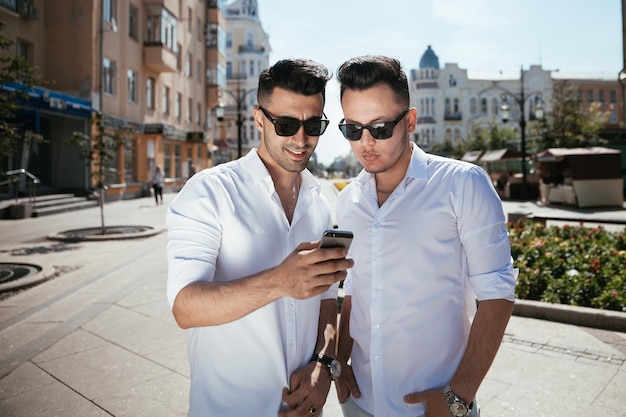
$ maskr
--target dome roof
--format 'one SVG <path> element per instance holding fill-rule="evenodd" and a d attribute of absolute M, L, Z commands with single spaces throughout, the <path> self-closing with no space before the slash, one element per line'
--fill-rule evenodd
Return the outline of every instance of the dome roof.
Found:
<path fill-rule="evenodd" d="M 432 49 L 430 45 L 429 45 L 420 60 L 419 67 L 420 69 L 433 68 L 440 69 L 439 63 L 439 59 L 435 53 Z"/>

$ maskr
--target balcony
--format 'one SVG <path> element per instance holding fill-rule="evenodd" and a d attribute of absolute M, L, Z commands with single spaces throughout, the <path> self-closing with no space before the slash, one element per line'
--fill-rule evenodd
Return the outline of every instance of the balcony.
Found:
<path fill-rule="evenodd" d="M 144 43 L 144 61 L 145 65 L 160 73 L 169 72 L 178 72 L 177 62 L 177 58 L 175 54 L 161 43 Z"/>
<path fill-rule="evenodd" d="M 421 124 L 436 124 L 436 121 L 434 117 L 429 116 L 425 116 L 423 117 L 418 117 L 416 122 L 418 125 Z"/>
<path fill-rule="evenodd" d="M 435 89 L 439 88 L 437 82 L 435 81 L 418 81 L 415 85 L 416 89 Z"/>
<path fill-rule="evenodd" d="M 253 45 L 247 44 L 249 45 L 240 45 L 238 49 L 239 53 L 259 53 L 261 54 L 265 52 L 265 47 L 263 46 L 257 45 Z"/>
<path fill-rule="evenodd" d="M 446 112 L 444 115 L 444 120 L 449 121 L 461 121 L 462 119 L 462 112 Z"/>

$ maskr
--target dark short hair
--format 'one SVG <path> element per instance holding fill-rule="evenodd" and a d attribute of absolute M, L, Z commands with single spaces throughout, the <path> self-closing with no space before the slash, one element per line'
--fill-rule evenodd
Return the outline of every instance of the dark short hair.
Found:
<path fill-rule="evenodd" d="M 275 87 L 279 87 L 295 93 L 310 96 L 321 93 L 324 100 L 326 84 L 330 78 L 328 69 L 323 65 L 311 60 L 303 59 L 284 59 L 277 62 L 272 66 L 262 71 L 259 77 L 257 96 L 257 100 L 259 104 L 268 101 Z"/>
<path fill-rule="evenodd" d="M 392 89 L 403 106 L 409 106 L 410 100 L 408 82 L 406 74 L 403 70 L 400 61 L 394 58 L 383 56 L 378 56 L 366 55 L 368 56 L 355 57 L 348 60 L 341 65 L 338 70 L 337 77 L 340 84 L 340 98 L 342 98 L 346 89 L 357 90 L 364 90 L 373 87 L 382 83 L 388 85 Z"/>

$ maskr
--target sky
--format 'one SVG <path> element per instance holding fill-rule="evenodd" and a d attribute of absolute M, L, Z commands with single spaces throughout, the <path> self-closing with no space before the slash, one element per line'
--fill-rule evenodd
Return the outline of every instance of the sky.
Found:
<path fill-rule="evenodd" d="M 540 65 L 546 70 L 559 71 L 556 75 L 593 73 L 616 78 L 623 67 L 622 22 L 621 0 L 526 0 L 520 1 L 484 0 L 315 0 L 258 0 L 258 11 L 262 26 L 269 36 L 271 49 L 270 64 L 284 58 L 309 58 L 324 64 L 333 74 L 344 61 L 354 56 L 377 54 L 392 56 L 400 60 L 406 72 L 418 68 L 420 58 L 430 44 L 438 57 L 441 67 L 454 62 L 467 71 L 470 78 L 503 77 L 517 80 L 521 66 Z M 334 79 L 328 83 L 325 113 L 332 121 L 325 134 L 321 136 L 316 152 L 319 161 L 328 165 L 338 156 L 348 155 L 350 147 L 337 128 L 337 123 L 343 118 L 339 101 L 338 85 Z"/>

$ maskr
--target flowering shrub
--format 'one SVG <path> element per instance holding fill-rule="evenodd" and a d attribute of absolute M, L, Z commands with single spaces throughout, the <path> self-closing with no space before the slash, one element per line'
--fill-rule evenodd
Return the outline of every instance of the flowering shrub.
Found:
<path fill-rule="evenodd" d="M 528 220 L 508 224 L 512 254 L 515 266 L 520 271 L 516 289 L 516 298 L 621 311 L 626 311 L 626 230 L 619 232 L 611 232 L 601 227 L 565 226 L 547 226 Z"/>

